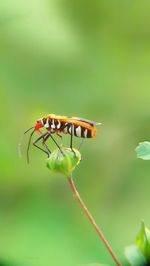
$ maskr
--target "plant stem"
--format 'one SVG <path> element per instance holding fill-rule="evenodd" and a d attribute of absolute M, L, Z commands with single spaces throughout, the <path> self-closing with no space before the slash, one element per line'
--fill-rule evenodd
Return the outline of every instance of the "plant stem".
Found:
<path fill-rule="evenodd" d="M 114 261 L 117 266 L 121 266 L 121 264 L 118 259 L 111 247 L 107 240 L 106 239 L 102 232 L 98 226 L 96 222 L 87 208 L 80 196 L 75 186 L 74 182 L 72 178 L 72 177 L 71 175 L 68 179 L 70 184 L 70 186 L 74 196 L 75 196 L 81 207 L 85 213 L 95 229 L 99 236 L 109 252 L 112 257 Z"/>

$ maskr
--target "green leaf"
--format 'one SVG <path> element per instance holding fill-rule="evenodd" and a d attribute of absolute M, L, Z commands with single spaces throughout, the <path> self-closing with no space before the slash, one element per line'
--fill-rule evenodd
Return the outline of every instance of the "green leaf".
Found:
<path fill-rule="evenodd" d="M 134 266 L 144 266 L 144 265 L 146 266 L 147 264 L 146 258 L 144 256 L 141 252 L 136 245 L 132 245 L 128 247 L 125 250 L 125 256 L 129 264 L 129 265 Z"/>
<path fill-rule="evenodd" d="M 51 171 L 55 172 L 60 173 L 68 177 L 69 176 L 73 173 L 72 172 L 80 162 L 81 160 L 81 155 L 79 151 L 75 149 L 71 150 L 70 148 L 61 148 L 63 154 L 61 153 L 59 149 L 54 150 L 50 156 L 47 160 L 47 166 Z"/>
<path fill-rule="evenodd" d="M 140 143 L 139 144 L 135 150 L 137 154 L 137 157 L 144 160 L 150 160 L 150 142 L 146 141 Z"/>
<path fill-rule="evenodd" d="M 149 262 L 150 260 L 150 231 L 147 227 L 146 229 L 145 225 L 143 221 L 141 224 L 141 227 L 136 239 L 136 245 L 142 253 L 146 258 Z"/>

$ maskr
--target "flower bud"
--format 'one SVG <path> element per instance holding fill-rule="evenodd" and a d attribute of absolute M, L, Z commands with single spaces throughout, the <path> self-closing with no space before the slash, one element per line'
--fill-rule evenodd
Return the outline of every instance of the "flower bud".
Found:
<path fill-rule="evenodd" d="M 47 166 L 50 170 L 54 172 L 61 173 L 67 177 L 71 175 L 73 170 L 74 170 L 79 163 L 81 159 L 81 155 L 79 151 L 75 149 L 71 150 L 70 148 L 61 148 L 62 152 L 58 149 L 54 150 L 51 154 L 49 158 L 47 160 Z"/>

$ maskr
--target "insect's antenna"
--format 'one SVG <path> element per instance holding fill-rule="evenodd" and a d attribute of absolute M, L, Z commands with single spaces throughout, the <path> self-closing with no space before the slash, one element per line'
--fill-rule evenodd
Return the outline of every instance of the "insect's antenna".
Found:
<path fill-rule="evenodd" d="M 30 135 L 30 136 L 27 148 L 27 161 L 29 164 L 29 151 L 32 137 L 35 131 L 34 129 L 31 134 Z"/>
<path fill-rule="evenodd" d="M 20 159 L 22 157 L 21 148 L 25 135 L 27 132 L 34 128 L 35 127 L 30 127 L 32 128 L 27 129 L 23 134 L 18 145 L 18 152 Z"/>

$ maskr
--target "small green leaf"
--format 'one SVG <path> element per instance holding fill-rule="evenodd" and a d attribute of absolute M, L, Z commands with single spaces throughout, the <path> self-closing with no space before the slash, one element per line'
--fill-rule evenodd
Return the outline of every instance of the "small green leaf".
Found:
<path fill-rule="evenodd" d="M 81 160 L 81 155 L 79 151 L 75 149 L 71 150 L 70 148 L 61 148 L 63 153 L 63 154 L 61 153 L 59 149 L 54 150 L 50 156 L 47 160 L 47 166 L 51 171 L 63 174 L 68 177 L 69 176 L 71 175 L 73 170 L 74 170 Z"/>
<path fill-rule="evenodd" d="M 134 266 L 144 266 L 144 265 L 146 266 L 147 264 L 146 258 L 144 256 L 141 252 L 136 245 L 132 245 L 128 247 L 125 250 L 125 256 L 129 264 L 129 265 Z"/>
<path fill-rule="evenodd" d="M 137 157 L 144 160 L 150 160 L 150 142 L 146 141 L 144 142 L 139 143 L 139 144 L 135 150 L 137 154 Z"/>
<path fill-rule="evenodd" d="M 149 262 L 150 260 L 150 231 L 147 227 L 146 229 L 145 225 L 143 221 L 141 224 L 141 227 L 136 239 L 136 244 L 139 249 Z"/>

